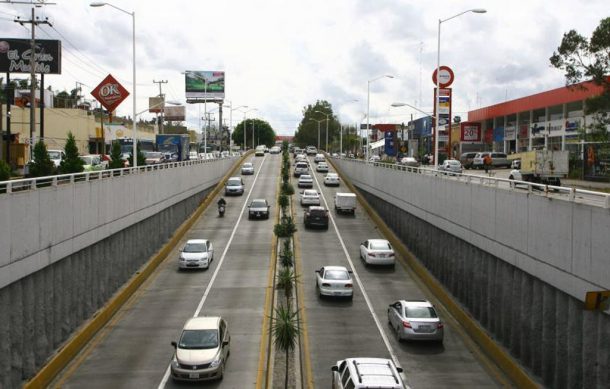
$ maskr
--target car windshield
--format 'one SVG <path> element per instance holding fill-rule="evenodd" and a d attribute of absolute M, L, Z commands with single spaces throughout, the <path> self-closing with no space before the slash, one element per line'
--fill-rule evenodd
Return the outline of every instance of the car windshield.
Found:
<path fill-rule="evenodd" d="M 405 316 L 409 318 L 435 318 L 437 317 L 436 313 L 434 309 L 430 307 L 407 307 L 405 310 L 406 315 Z"/>
<path fill-rule="evenodd" d="M 53 151 L 49 151 L 48 154 L 50 159 L 60 159 L 60 155 L 61 156 L 60 152 Z"/>
<path fill-rule="evenodd" d="M 347 271 L 343 270 L 326 270 L 324 274 L 324 278 L 330 280 L 349 280 L 349 274 Z"/>
<path fill-rule="evenodd" d="M 316 196 L 317 198 L 318 194 L 315 190 L 305 190 L 304 193 L 305 196 Z"/>
<path fill-rule="evenodd" d="M 389 243 L 387 242 L 370 242 L 370 249 L 373 250 L 390 250 L 392 249 Z"/>
<path fill-rule="evenodd" d="M 205 243 L 187 243 L 184 248 L 182 252 L 193 253 L 200 252 L 204 252 L 206 251 L 206 247 Z"/>
<path fill-rule="evenodd" d="M 218 335 L 218 331 L 215 329 L 207 329 L 205 330 L 184 330 L 179 343 L 179 347 L 183 349 L 210 349 L 217 348 L 219 344 Z"/>
<path fill-rule="evenodd" d="M 230 186 L 240 186 L 241 184 L 241 179 L 230 179 L 227 181 L 227 185 Z"/>
<path fill-rule="evenodd" d="M 312 180 L 312 177 L 309 175 L 301 175 L 300 178 L 300 180 Z"/>
<path fill-rule="evenodd" d="M 250 206 L 254 208 L 263 208 L 267 206 L 266 202 L 263 200 L 253 200 Z"/>

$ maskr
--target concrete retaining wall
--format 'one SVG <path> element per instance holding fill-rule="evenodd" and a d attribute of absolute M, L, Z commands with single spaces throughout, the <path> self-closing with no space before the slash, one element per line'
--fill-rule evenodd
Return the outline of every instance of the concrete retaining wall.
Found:
<path fill-rule="evenodd" d="M 339 168 L 361 192 L 384 220 L 437 279 L 491 335 L 500 344 L 550 388 L 610 388 L 610 315 L 583 310 L 583 291 L 610 287 L 610 278 L 603 276 L 608 272 L 610 245 L 609 240 L 599 235 L 610 227 L 610 218 L 607 210 L 548 199 L 537 196 L 446 180 L 431 176 L 390 170 L 348 161 L 336 161 Z"/>

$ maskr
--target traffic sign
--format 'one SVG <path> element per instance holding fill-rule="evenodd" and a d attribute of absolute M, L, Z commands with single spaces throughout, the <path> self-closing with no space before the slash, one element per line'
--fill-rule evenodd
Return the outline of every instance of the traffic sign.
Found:
<path fill-rule="evenodd" d="M 440 69 L 440 75 L 439 84 L 440 88 L 445 88 L 449 86 L 453 83 L 454 79 L 454 74 L 452 70 L 452 69 L 447 66 L 440 66 L 439 71 Z M 435 85 L 437 84 L 437 70 L 435 69 L 432 76 L 432 79 Z"/>
<path fill-rule="evenodd" d="M 110 112 L 114 111 L 118 105 L 128 97 L 130 93 L 110 74 L 90 93 Z"/>

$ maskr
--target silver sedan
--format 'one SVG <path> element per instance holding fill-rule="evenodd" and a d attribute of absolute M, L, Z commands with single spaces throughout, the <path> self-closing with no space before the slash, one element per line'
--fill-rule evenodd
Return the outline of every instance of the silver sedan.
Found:
<path fill-rule="evenodd" d="M 444 335 L 444 326 L 437 313 L 434 307 L 430 302 L 423 300 L 399 300 L 389 305 L 388 312 L 388 321 L 392 328 L 396 332 L 397 340 L 430 340 L 442 343 Z"/>

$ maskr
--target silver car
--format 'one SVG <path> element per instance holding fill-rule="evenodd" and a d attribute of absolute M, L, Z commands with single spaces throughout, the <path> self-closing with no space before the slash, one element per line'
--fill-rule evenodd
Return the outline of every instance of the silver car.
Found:
<path fill-rule="evenodd" d="M 388 321 L 392 328 L 396 333 L 398 340 L 427 340 L 436 341 L 442 344 L 444 335 L 444 326 L 437 313 L 434 307 L 429 301 L 421 300 L 399 300 L 389 305 L 387 312 L 388 316 Z"/>
<path fill-rule="evenodd" d="M 326 162 L 320 162 L 316 167 L 316 171 L 319 172 L 323 172 L 328 173 L 329 169 L 329 168 Z"/>
<path fill-rule="evenodd" d="M 245 164 L 244 162 L 241 168 L 241 174 L 244 175 L 250 175 L 254 174 L 254 167 L 253 163 L 249 162 L 246 162 Z"/>
<path fill-rule="evenodd" d="M 219 379 L 223 379 L 226 361 L 230 353 L 230 335 L 226 321 L 220 317 L 195 317 L 189 319 L 185 324 L 178 342 L 170 342 L 175 349 L 171 364 L 171 375 L 174 380 L 181 381 L 199 381 Z"/>
<path fill-rule="evenodd" d="M 301 188 L 307 187 L 308 188 L 312 188 L 313 186 L 313 178 L 311 175 L 307 174 L 302 174 L 299 178 L 298 183 L 298 187 Z"/>
<path fill-rule="evenodd" d="M 347 297 L 351 299 L 353 296 L 353 283 L 351 275 L 353 271 L 348 271 L 344 266 L 326 266 L 314 271 L 316 274 L 316 286 L 320 297 L 325 296 Z"/>
<path fill-rule="evenodd" d="M 244 192 L 244 185 L 243 180 L 239 177 L 230 177 L 227 181 L 225 185 L 225 195 L 242 195 Z"/>
<path fill-rule="evenodd" d="M 450 159 L 444 161 L 441 166 L 439 166 L 438 170 L 448 174 L 462 173 L 462 171 L 463 171 L 461 162 L 457 160 Z"/>
<path fill-rule="evenodd" d="M 209 268 L 211 261 L 212 263 L 214 250 L 211 241 L 204 239 L 189 239 L 180 251 L 179 260 L 179 269 L 202 268 Z"/>

